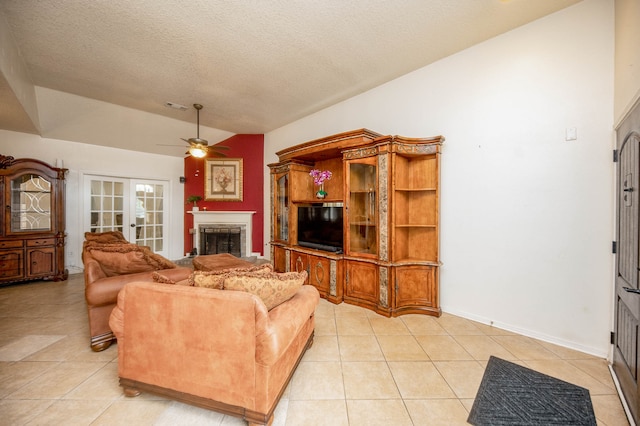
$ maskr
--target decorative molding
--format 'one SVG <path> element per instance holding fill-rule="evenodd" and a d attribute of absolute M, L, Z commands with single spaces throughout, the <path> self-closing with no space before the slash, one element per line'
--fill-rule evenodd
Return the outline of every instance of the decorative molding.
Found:
<path fill-rule="evenodd" d="M 396 148 L 396 152 L 406 154 L 414 154 L 418 155 L 432 154 L 437 153 L 439 144 L 426 144 L 414 145 L 395 143 Z"/>
<path fill-rule="evenodd" d="M 351 150 L 344 153 L 344 159 L 352 159 L 368 157 L 372 156 L 377 155 L 378 149 L 377 147 L 368 147 L 359 149 Z"/>
<path fill-rule="evenodd" d="M 388 268 L 380 266 L 379 271 L 379 301 L 382 306 L 386 308 L 388 307 Z"/>
<path fill-rule="evenodd" d="M 335 260 L 330 260 L 330 295 L 335 297 L 336 295 L 337 297 L 337 261 Z"/>
<path fill-rule="evenodd" d="M 381 261 L 387 261 L 389 256 L 388 231 L 388 203 L 389 199 L 388 176 L 388 155 L 378 155 L 378 177 L 379 199 L 378 205 L 379 235 L 379 256 Z"/>
<path fill-rule="evenodd" d="M 0 169 L 5 169 L 13 165 L 15 158 L 11 156 L 0 155 Z"/>
<path fill-rule="evenodd" d="M 291 264 L 291 251 L 286 249 L 285 254 L 286 267 L 285 271 L 287 272 L 291 272 L 290 266 Z M 272 259 L 275 259 L 273 256 Z"/>

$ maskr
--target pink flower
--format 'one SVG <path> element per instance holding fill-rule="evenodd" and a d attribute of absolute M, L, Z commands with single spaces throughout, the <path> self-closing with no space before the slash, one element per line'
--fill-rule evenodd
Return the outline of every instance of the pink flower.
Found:
<path fill-rule="evenodd" d="M 310 174 L 311 178 L 312 176 L 316 185 L 320 185 L 324 183 L 325 180 L 329 180 L 332 176 L 332 172 L 328 170 L 322 171 L 316 169 L 312 169 L 309 174 Z"/>

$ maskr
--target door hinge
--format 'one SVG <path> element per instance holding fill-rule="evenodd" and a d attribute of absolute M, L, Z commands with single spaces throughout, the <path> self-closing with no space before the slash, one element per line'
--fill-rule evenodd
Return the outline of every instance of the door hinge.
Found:
<path fill-rule="evenodd" d="M 615 344 L 615 332 L 612 331 L 610 334 L 610 342 L 612 345 Z"/>
<path fill-rule="evenodd" d="M 616 241 L 612 241 L 612 254 L 617 254 L 617 243 Z"/>
<path fill-rule="evenodd" d="M 618 151 L 619 150 L 615 149 L 613 151 L 613 163 L 618 162 Z"/>

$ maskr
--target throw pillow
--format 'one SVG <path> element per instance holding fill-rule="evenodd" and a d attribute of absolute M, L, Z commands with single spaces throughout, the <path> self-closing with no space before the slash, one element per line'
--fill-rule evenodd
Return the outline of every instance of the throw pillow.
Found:
<path fill-rule="evenodd" d="M 110 243 L 117 242 L 128 243 L 121 231 L 106 231 L 108 232 L 97 233 L 85 232 L 84 236 L 86 241 L 92 241 L 100 243 Z"/>
<path fill-rule="evenodd" d="M 165 276 L 161 274 L 156 271 L 155 270 L 152 274 L 152 278 L 154 282 L 168 284 L 176 284 L 176 282 Z"/>
<path fill-rule="evenodd" d="M 273 267 L 270 263 L 257 266 L 253 266 L 248 268 L 235 268 L 223 269 L 212 271 L 204 271 L 196 270 L 188 278 L 190 285 L 198 287 L 202 287 L 218 289 L 222 290 L 224 279 L 230 274 L 259 273 L 267 273 L 273 271 Z"/>
<path fill-rule="evenodd" d="M 231 274 L 224 279 L 223 288 L 227 290 L 243 291 L 248 292 L 257 296 L 263 301 L 268 311 L 292 298 L 295 294 L 302 286 L 307 278 L 307 271 L 298 272 L 276 273 L 277 272 L 259 273 Z"/>
<path fill-rule="evenodd" d="M 96 259 L 107 276 L 112 276 L 142 272 L 164 269 L 174 269 L 176 265 L 163 257 L 154 253 L 147 247 L 130 244 L 92 244 L 85 247 L 85 250 L 89 252 L 94 259 Z"/>

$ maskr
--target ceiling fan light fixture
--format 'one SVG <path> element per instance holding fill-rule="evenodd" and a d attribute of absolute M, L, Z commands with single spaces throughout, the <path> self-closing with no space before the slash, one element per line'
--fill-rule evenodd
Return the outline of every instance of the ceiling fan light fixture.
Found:
<path fill-rule="evenodd" d="M 205 147 L 190 147 L 188 153 L 192 156 L 196 158 L 202 158 L 206 156 L 207 152 L 207 151 Z"/>

